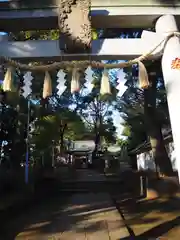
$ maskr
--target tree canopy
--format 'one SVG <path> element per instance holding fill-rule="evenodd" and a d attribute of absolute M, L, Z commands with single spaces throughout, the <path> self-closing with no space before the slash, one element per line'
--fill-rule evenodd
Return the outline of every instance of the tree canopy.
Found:
<path fill-rule="evenodd" d="M 30 141 L 33 146 L 34 152 L 48 151 L 53 144 L 59 144 L 63 150 L 63 139 L 69 139 L 73 140 L 80 139 L 94 139 L 96 146 L 96 150 L 103 144 L 117 143 L 118 139 L 113 118 L 115 111 L 120 113 L 123 123 L 123 135 L 127 137 L 126 142 L 129 150 L 135 148 L 141 143 L 149 140 L 153 143 L 162 134 L 162 127 L 170 125 L 167 105 L 166 94 L 161 71 L 158 61 L 150 61 L 145 63 L 148 69 L 151 86 L 148 90 L 139 89 L 138 84 L 138 70 L 137 66 L 124 69 L 126 84 L 129 87 L 121 97 L 117 97 L 117 76 L 116 78 L 117 69 L 109 71 L 112 95 L 101 96 L 100 91 L 100 83 L 103 71 L 94 69 L 94 76 L 92 89 L 85 85 L 85 76 L 83 71 L 81 74 L 81 89 L 79 93 L 71 94 L 70 89 L 71 74 L 64 69 L 66 73 L 66 89 L 61 96 L 58 96 L 56 90 L 56 78 L 57 72 L 52 72 L 51 75 L 53 82 L 53 96 L 48 99 L 41 99 L 43 77 L 41 73 L 37 73 L 34 77 L 32 88 L 30 110 L 28 110 L 28 100 L 22 98 L 20 89 L 23 83 L 23 73 L 17 70 L 14 76 L 17 93 L 1 93 L 1 127 L 0 131 L 1 137 L 1 158 L 7 156 L 10 158 L 12 163 L 18 162 L 25 158 L 26 145 L 27 121 L 28 111 L 30 111 L 30 126 L 32 126 L 30 132 Z M 138 38 L 141 34 L 141 30 L 114 29 L 100 30 L 93 29 L 93 39 L 109 37 Z M 32 31 L 16 33 L 11 33 L 13 40 L 58 39 L 59 33 L 56 29 L 49 31 Z M 161 145 L 164 150 L 161 139 Z"/>

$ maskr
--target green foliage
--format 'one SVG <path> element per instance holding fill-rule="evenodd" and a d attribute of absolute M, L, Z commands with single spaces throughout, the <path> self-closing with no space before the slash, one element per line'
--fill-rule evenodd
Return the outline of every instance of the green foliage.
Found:
<path fill-rule="evenodd" d="M 15 32 L 17 33 L 10 33 L 11 38 L 16 41 L 20 41 L 35 40 L 55 40 L 59 39 L 59 30 L 39 30 L 37 31 L 20 31 L 19 33 Z"/>
<path fill-rule="evenodd" d="M 112 95 L 100 96 L 100 83 L 102 74 L 102 70 L 94 70 L 94 86 L 91 93 L 83 86 L 84 82 L 84 73 L 81 74 L 81 82 L 82 88 L 81 92 L 72 96 L 70 93 L 70 84 L 71 74 L 67 73 L 67 89 L 60 98 L 56 94 L 55 88 L 56 86 L 56 72 L 51 72 L 51 76 L 53 84 L 53 95 L 50 99 L 46 100 L 41 99 L 44 74 L 40 73 L 33 73 L 34 80 L 32 87 L 31 103 L 30 120 L 31 131 L 30 132 L 30 143 L 33 148 L 33 152 L 37 155 L 41 152 L 49 152 L 53 144 L 58 144 L 62 145 L 62 140 L 67 139 L 75 140 L 89 138 L 94 139 L 97 145 L 104 141 L 108 143 L 116 142 L 116 129 L 113 122 L 112 116 L 115 109 L 120 111 L 126 124 L 125 128 L 123 132 L 129 139 L 132 137 L 132 130 L 134 134 L 141 129 L 142 135 L 144 132 L 144 128 L 142 92 L 133 86 L 128 91 L 121 100 L 117 100 L 117 91 L 114 82 L 111 80 L 111 87 Z M 1 105 L 1 114 L 0 118 L 1 126 L 0 132 L 1 136 L 1 143 L 6 141 L 6 146 L 0 145 L 6 156 L 10 158 L 12 163 L 16 161 L 17 163 L 25 159 L 26 134 L 28 109 L 27 108 L 27 100 L 20 97 L 19 92 L 7 93 Z M 16 33 L 10 33 L 12 39 L 17 41 L 36 40 L 55 40 L 59 38 L 59 30 L 43 31 L 28 31 Z M 101 31 L 94 29 L 92 31 L 93 39 L 101 38 L 103 36 L 117 37 L 122 31 L 118 30 L 114 31 L 106 30 Z M 23 73 L 17 70 L 15 74 L 15 83 L 17 90 L 23 81 Z M 165 106 L 164 101 L 159 101 L 162 111 Z M 129 71 L 127 75 L 131 79 Z M 129 36 L 135 36 L 129 33 Z"/>
<path fill-rule="evenodd" d="M 123 71 L 125 71 L 125 77 L 127 81 L 126 84 L 128 88 L 123 95 L 119 101 L 117 105 L 117 109 L 119 110 L 124 121 L 123 125 L 124 127 L 122 135 L 126 136 L 128 140 L 128 144 L 130 149 L 135 148 L 140 144 L 147 140 L 148 136 L 146 121 L 144 110 L 144 91 L 138 88 L 137 81 L 137 72 L 136 68 L 132 69 L 133 68 L 127 68 Z M 169 125 L 169 117 L 167 103 L 166 94 L 162 77 L 161 72 L 156 70 L 160 68 L 152 69 L 151 63 L 147 63 L 149 64 L 148 71 L 155 71 L 158 79 L 157 89 L 157 93 L 155 97 L 156 99 L 156 108 L 157 112 L 158 120 L 161 126 Z"/>
<path fill-rule="evenodd" d="M 43 150 L 52 145 L 52 141 L 53 141 L 58 144 L 60 140 L 63 128 L 66 127 L 63 137 L 67 139 L 71 139 L 72 140 L 79 136 L 79 135 L 84 134 L 85 128 L 80 118 L 76 113 L 69 110 L 66 110 L 62 109 L 60 113 L 58 112 L 53 113 L 42 117 L 37 121 L 35 125 L 34 138 L 31 140 L 35 142 L 35 143 L 39 149 Z"/>
<path fill-rule="evenodd" d="M 91 92 L 89 92 L 84 86 L 80 94 L 75 95 L 76 109 L 86 125 L 94 135 L 94 139 L 98 146 L 99 145 L 104 141 L 107 142 L 114 142 L 116 138 L 115 133 L 116 129 L 113 122 L 112 116 L 112 112 L 114 108 L 113 104 L 115 104 L 116 100 L 116 94 L 114 94 L 114 90 L 115 92 L 116 90 L 112 83 L 111 85 L 112 93 L 111 95 L 105 95 L 101 96 L 100 93 L 100 84 L 102 73 L 102 71 L 98 70 L 97 72 L 97 69 L 94 73 L 93 88 Z"/>

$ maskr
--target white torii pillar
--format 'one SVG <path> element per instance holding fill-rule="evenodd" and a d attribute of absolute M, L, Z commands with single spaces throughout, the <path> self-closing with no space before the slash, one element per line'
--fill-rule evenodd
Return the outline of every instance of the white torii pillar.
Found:
<path fill-rule="evenodd" d="M 9 36 L 7 34 L 3 33 L 1 33 L 0 36 L 0 43 L 5 42 L 7 42 L 9 40 Z M 4 73 L 2 67 L 2 65 L 0 65 L 0 80 L 4 80 Z"/>
<path fill-rule="evenodd" d="M 170 118 L 172 131 L 173 135 L 175 152 L 176 158 L 176 164 L 179 177 L 179 181 L 180 179 L 180 66 L 179 64 L 179 69 L 172 69 L 172 61 L 176 59 L 176 58 L 180 58 L 180 40 L 179 38 L 174 36 L 167 41 L 165 45 L 163 54 L 162 59 L 162 68 L 165 85 L 167 93 L 167 98 Z M 173 15 L 163 15 L 157 20 L 156 25 L 156 32 L 165 36 L 170 33 L 174 32 L 178 32 L 178 29 L 175 18 Z"/>

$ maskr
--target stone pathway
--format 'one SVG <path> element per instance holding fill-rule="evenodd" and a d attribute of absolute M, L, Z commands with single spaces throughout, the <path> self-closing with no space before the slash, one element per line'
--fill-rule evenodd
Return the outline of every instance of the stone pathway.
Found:
<path fill-rule="evenodd" d="M 108 193 L 82 193 L 80 194 L 75 194 L 68 200 L 67 204 L 60 209 L 55 206 L 57 202 L 54 204 L 54 209 L 37 209 L 36 212 L 29 222 L 30 223 L 26 223 L 22 231 L 17 234 L 15 238 L 17 240 L 78 240 L 117 240 L 124 239 L 130 236 L 117 210 L 113 204 Z M 79 180 L 86 181 L 99 181 L 106 180 L 104 176 L 89 170 L 79 170 Z M 39 219 L 36 218 L 39 216 Z"/>

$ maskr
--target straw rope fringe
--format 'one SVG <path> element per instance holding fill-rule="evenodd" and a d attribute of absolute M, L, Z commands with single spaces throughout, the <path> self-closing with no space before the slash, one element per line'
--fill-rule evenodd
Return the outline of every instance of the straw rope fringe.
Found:
<path fill-rule="evenodd" d="M 138 77 L 139 81 L 139 87 L 143 89 L 147 89 L 150 85 L 148 77 L 148 75 L 145 65 L 141 62 L 138 63 L 139 69 Z"/>
<path fill-rule="evenodd" d="M 43 87 L 43 98 L 45 99 L 51 96 L 52 96 L 52 82 L 51 77 L 48 71 L 46 71 L 45 74 L 44 82 Z"/>
<path fill-rule="evenodd" d="M 75 67 L 72 71 L 72 75 L 71 86 L 71 93 L 74 93 L 79 91 L 80 89 L 80 74 L 78 69 L 76 68 Z"/>
<path fill-rule="evenodd" d="M 53 64 L 43 65 L 31 66 L 27 64 L 22 64 L 9 58 L 5 56 L 0 56 L 0 59 L 3 61 L 7 62 L 10 66 L 18 68 L 23 70 L 34 71 L 49 71 L 67 67 L 67 66 L 71 68 L 86 68 L 89 66 L 91 66 L 93 68 L 103 69 L 104 68 L 108 69 L 119 68 L 123 68 L 128 67 L 148 59 L 151 54 L 162 44 L 169 40 L 171 38 L 175 36 L 178 37 L 180 37 L 180 33 L 178 32 L 173 32 L 168 35 L 155 47 L 150 51 L 148 53 L 144 54 L 139 57 L 129 61 L 115 64 L 108 64 L 95 61 L 78 61 L 80 62 L 74 61 L 66 61 L 51 63 Z"/>
<path fill-rule="evenodd" d="M 7 71 L 4 77 L 3 86 L 3 90 L 6 91 L 12 91 L 13 87 L 12 71 L 12 67 L 8 67 Z"/>

